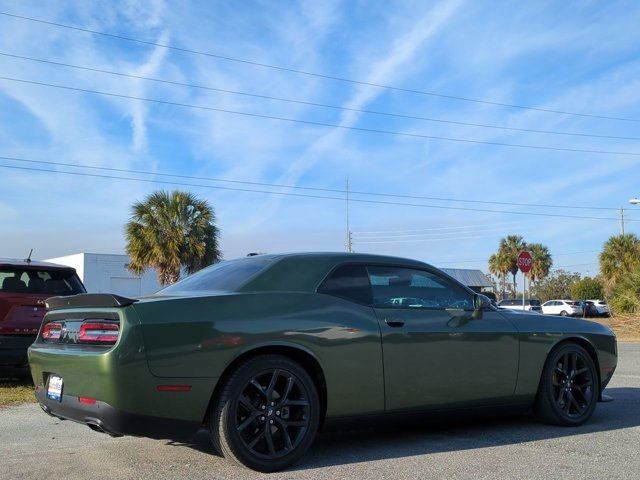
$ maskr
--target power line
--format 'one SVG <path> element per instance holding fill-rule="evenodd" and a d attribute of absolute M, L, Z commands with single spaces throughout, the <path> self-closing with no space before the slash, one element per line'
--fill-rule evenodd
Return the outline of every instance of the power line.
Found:
<path fill-rule="evenodd" d="M 487 258 L 480 260 L 473 260 L 451 261 L 439 262 L 439 264 L 448 264 L 471 263 L 484 263 L 488 262 L 488 257 L 494 252 L 486 254 Z M 580 254 L 599 253 L 601 251 L 597 250 L 595 251 L 587 251 L 571 252 L 557 253 L 552 255 L 552 257 L 565 256 L 575 255 Z"/>
<path fill-rule="evenodd" d="M 631 122 L 640 122 L 640 119 L 627 118 L 557 110 L 478 99 L 473 98 L 405 88 L 330 75 L 260 62 L 207 52 L 174 46 L 96 30 L 9 13 L 0 11 L 0 15 L 4 16 L 72 30 L 145 45 L 163 48 L 179 52 L 203 56 L 243 64 L 303 75 L 308 76 L 347 83 L 367 86 L 408 93 L 430 96 L 474 103 L 544 112 L 557 114 Z"/>
<path fill-rule="evenodd" d="M 438 241 L 451 241 L 458 240 L 475 239 L 484 238 L 495 237 L 496 233 L 492 234 L 472 235 L 467 235 L 452 237 L 435 237 L 419 239 L 405 239 L 383 240 L 376 240 L 354 241 L 354 244 L 379 244 L 402 243 L 416 243 Z"/>
<path fill-rule="evenodd" d="M 559 269 L 573 267 L 582 266 L 599 265 L 599 263 L 595 262 L 591 262 L 589 263 L 584 263 L 568 265 L 560 265 L 552 268 L 552 270 L 557 270 Z"/>
<path fill-rule="evenodd" d="M 640 140 L 640 137 L 617 136 L 574 132 L 529 129 L 488 124 L 458 121 L 453 120 L 373 110 L 353 108 L 295 99 L 285 98 L 226 89 L 189 83 L 180 82 L 157 78 L 91 67 L 7 53 L 0 51 L 0 56 L 13 58 L 93 72 L 166 84 L 176 86 L 199 89 L 247 97 L 291 103 L 323 108 L 382 116 L 440 123 L 463 126 L 486 128 L 520 132 L 596 138 L 620 140 Z"/>
<path fill-rule="evenodd" d="M 501 223 L 486 224 L 474 225 L 461 225 L 442 227 L 435 227 L 418 229 L 396 230 L 388 230 L 366 231 L 354 232 L 354 234 L 359 235 L 372 235 L 377 236 L 378 234 L 397 233 L 409 233 L 426 232 L 448 230 L 452 230 L 472 228 L 480 227 L 497 226 L 514 226 L 518 224 L 510 223 L 503 222 Z"/>
<path fill-rule="evenodd" d="M 340 196 L 326 196 L 287 192 L 238 188 L 234 187 L 226 187 L 203 184 L 197 184 L 182 182 L 156 180 L 98 174 L 94 174 L 83 172 L 75 172 L 9 165 L 0 165 L 0 168 L 17 169 L 15 170 L 55 173 L 78 176 L 141 182 L 147 183 L 204 188 L 241 192 L 260 193 L 265 194 L 296 197 L 344 201 L 344 197 Z M 493 213 L 508 215 L 518 215 L 561 218 L 583 219 L 596 220 L 618 220 L 618 218 L 612 217 L 595 217 L 533 212 L 507 211 L 462 207 L 396 202 L 377 200 L 350 198 L 350 202 L 354 202 L 381 205 L 392 205 L 460 211 L 467 211 Z"/>
<path fill-rule="evenodd" d="M 390 240 L 406 238 L 429 238 L 434 235 L 454 235 L 452 236 L 462 235 L 479 232 L 487 232 L 504 231 L 506 227 L 477 226 L 477 227 L 454 231 L 448 231 L 416 233 L 410 233 L 388 234 L 368 236 L 358 236 L 354 231 L 354 241 L 360 243 L 371 240 L 381 240 L 388 239 Z M 528 230 L 530 227 L 520 225 L 519 230 Z"/>
<path fill-rule="evenodd" d="M 408 137 L 476 144 L 508 147 L 523 148 L 551 151 L 631 156 L 640 156 L 640 152 L 623 152 L 543 146 L 539 145 L 518 144 L 477 140 L 419 134 L 415 133 L 385 130 L 351 126 L 268 115 L 238 111 L 234 110 L 155 99 L 113 93 L 55 84 L 0 76 L 0 79 L 22 83 L 62 89 L 72 91 L 147 102 L 180 107 L 196 109 L 267 119 L 310 125 L 344 129 L 348 130 Z"/>
<path fill-rule="evenodd" d="M 112 172 L 179 178 L 191 180 L 201 180 L 246 185 L 272 187 L 345 194 L 346 190 L 340 189 L 261 182 L 236 180 L 213 177 L 195 176 L 162 172 L 157 172 L 88 165 L 82 164 L 28 159 L 8 156 L 0 156 L 0 159 L 23 163 L 53 165 L 67 167 L 73 167 Z M 546 204 L 535 204 L 478 200 L 420 196 L 364 191 L 356 191 L 349 189 L 350 194 L 373 196 L 445 201 L 478 204 L 496 204 L 500 205 L 570 209 L 601 210 L 611 210 L 618 211 L 617 207 L 604 207 Z M 355 235 L 368 234 L 405 233 L 412 233 L 435 230 L 467 228 L 454 225 L 454 227 L 445 227 L 425 229 L 405 230 L 370 231 L 354 232 Z M 492 225 L 504 225 L 509 223 L 501 222 Z"/>

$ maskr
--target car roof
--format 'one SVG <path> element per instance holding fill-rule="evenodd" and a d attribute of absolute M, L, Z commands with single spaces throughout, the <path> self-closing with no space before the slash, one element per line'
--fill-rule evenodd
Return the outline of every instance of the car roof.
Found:
<path fill-rule="evenodd" d="M 343 252 L 305 252 L 299 253 L 262 254 L 246 257 L 246 260 L 265 259 L 274 261 L 272 265 L 259 273 L 239 289 L 239 291 L 298 291 L 309 292 L 314 291 L 326 276 L 338 265 L 353 263 L 382 264 L 395 265 L 413 268 L 435 267 L 420 261 L 405 258 L 372 254 Z"/>
<path fill-rule="evenodd" d="M 76 270 L 71 267 L 63 265 L 56 264 L 48 262 L 36 261 L 28 261 L 25 259 L 16 259 L 0 257 L 0 268 L 5 267 L 22 267 L 26 269 L 46 269 L 51 270 L 55 269 Z"/>
<path fill-rule="evenodd" d="M 254 255 L 246 258 L 270 258 L 274 259 L 289 258 L 315 258 L 319 257 L 327 259 L 332 259 L 338 262 L 343 263 L 351 261 L 358 262 L 375 262 L 413 264 L 423 266 L 427 265 L 432 266 L 426 263 L 416 260 L 403 257 L 391 256 L 375 254 L 354 252 L 287 252 L 283 253 L 279 253 Z"/>

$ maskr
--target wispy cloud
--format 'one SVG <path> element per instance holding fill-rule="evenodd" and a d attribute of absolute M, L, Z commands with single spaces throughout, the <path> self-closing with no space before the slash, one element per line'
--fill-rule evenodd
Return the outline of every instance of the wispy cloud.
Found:
<path fill-rule="evenodd" d="M 271 2 L 188 2 L 166 5 L 161 1 L 123 0 L 112 3 L 89 1 L 71 6 L 62 2 L 0 2 L 3 10 L 208 52 L 378 83 L 561 110 L 572 110 L 640 118 L 640 30 L 640 7 L 618 2 L 564 6 L 551 2 L 506 5 L 490 10 L 478 2 L 442 2 L 425 6 L 424 2 L 290 2 L 286 6 Z M 348 175 L 355 189 L 432 196 L 537 203 L 619 205 L 637 193 L 638 162 L 632 157 L 560 153 L 404 138 L 199 111 L 0 82 L 0 149 L 5 155 L 239 179 L 251 181 L 341 187 Z M 637 125 L 490 106 L 359 86 L 109 39 L 13 19 L 0 18 L 0 51 L 216 87 L 344 106 L 517 127 L 637 136 Z M 10 223 L 0 233 L 0 255 L 24 255 L 23 240 L 35 238 L 42 256 L 62 255 L 77 249 L 118 252 L 123 246 L 122 229 L 131 203 L 161 186 L 0 169 L 1 217 Z M 3 75 L 127 94 L 321 122 L 492 141 L 613 150 L 638 151 L 638 142 L 507 132 L 317 108 L 159 84 L 0 58 L 0 70 Z M 222 242 L 227 258 L 253 251 L 341 249 L 344 237 L 344 202 L 225 192 L 193 187 L 214 204 L 223 233 Z M 526 228 L 527 239 L 546 242 L 555 252 L 597 249 L 618 226 L 618 222 L 511 216 L 499 213 L 455 211 L 402 206 L 354 204 L 351 209 L 354 230 L 403 229 L 515 222 L 505 233 Z M 445 241 L 367 245 L 368 251 L 418 257 L 437 263 L 437 258 L 473 258 L 492 250 L 501 232 L 493 238 L 455 238 Z M 615 219 L 616 211 L 601 214 Z M 445 206 L 451 202 L 424 201 Z"/>
<path fill-rule="evenodd" d="M 148 108 L 148 103 L 137 100 L 131 100 L 132 113 L 133 147 L 134 151 L 139 152 L 146 149 L 147 145 L 147 130 L 145 121 Z M 132 70 L 133 75 L 145 77 L 152 77 L 156 76 L 167 53 L 167 49 L 160 47 L 155 47 L 145 62 Z M 132 79 L 132 96 L 136 96 L 142 98 L 146 96 L 148 82 L 140 79 Z M 163 32 L 156 41 L 160 44 L 169 44 L 169 36 L 167 32 Z"/>
<path fill-rule="evenodd" d="M 375 84 L 392 84 L 401 78 L 403 69 L 408 69 L 407 64 L 415 60 L 416 56 L 429 40 L 437 34 L 451 19 L 462 3 L 461 1 L 446 1 L 437 5 L 416 21 L 409 31 L 391 40 L 391 48 L 382 57 L 370 59 L 367 74 L 363 77 L 365 82 Z M 344 129 L 335 129 L 322 134 L 293 162 L 282 177 L 281 181 L 286 184 L 295 184 L 309 168 L 331 149 L 335 149 L 345 134 Z M 362 109 L 373 100 L 385 93 L 384 89 L 368 86 L 358 86 L 342 107 L 350 109 Z M 247 228 L 254 228 L 261 223 L 268 221 L 276 211 L 282 199 L 274 198 L 261 208 L 247 224 Z M 340 116 L 339 125 L 347 127 L 356 125 L 361 114 L 353 111 L 345 110 Z"/>

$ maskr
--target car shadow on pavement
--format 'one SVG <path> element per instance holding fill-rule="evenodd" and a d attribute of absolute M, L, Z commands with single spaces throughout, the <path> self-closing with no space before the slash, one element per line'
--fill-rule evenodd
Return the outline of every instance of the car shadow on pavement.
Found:
<path fill-rule="evenodd" d="M 640 388 L 622 387 L 607 389 L 606 393 L 615 399 L 609 403 L 599 403 L 593 416 L 585 425 L 578 427 L 565 427 L 548 425 L 537 422 L 532 416 L 524 415 L 451 420 L 446 423 L 429 421 L 409 424 L 404 421 L 395 425 L 387 423 L 376 427 L 352 431 L 323 433 L 300 463 L 294 466 L 292 470 L 303 470 L 328 466 L 429 454 L 508 445 L 640 426 Z"/>
<path fill-rule="evenodd" d="M 421 455 L 509 445 L 640 426 L 640 388 L 634 387 L 607 388 L 606 393 L 615 399 L 609 403 L 599 403 L 593 416 L 585 425 L 578 427 L 562 427 L 539 423 L 530 415 L 491 416 L 471 417 L 466 415 L 462 418 L 453 417 L 434 421 L 427 418 L 418 422 L 405 419 L 397 421 L 385 420 L 371 426 L 348 430 L 337 430 L 320 433 L 312 447 L 298 464 L 292 467 L 289 471 L 305 470 L 330 466 Z M 169 442 L 169 444 L 185 446 L 210 454 L 215 453 L 206 432 L 200 431 L 191 443 Z"/>

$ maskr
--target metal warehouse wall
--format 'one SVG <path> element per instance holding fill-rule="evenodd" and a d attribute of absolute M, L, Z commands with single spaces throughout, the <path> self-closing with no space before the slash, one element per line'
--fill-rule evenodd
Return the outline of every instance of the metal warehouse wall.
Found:
<path fill-rule="evenodd" d="M 130 258 L 126 255 L 108 254 L 81 253 L 72 255 L 49 259 L 45 261 L 74 267 L 89 293 L 112 293 L 125 296 L 134 297 L 150 294 L 160 289 L 154 270 L 149 270 L 141 276 L 136 275 L 127 270 L 126 266 Z"/>

